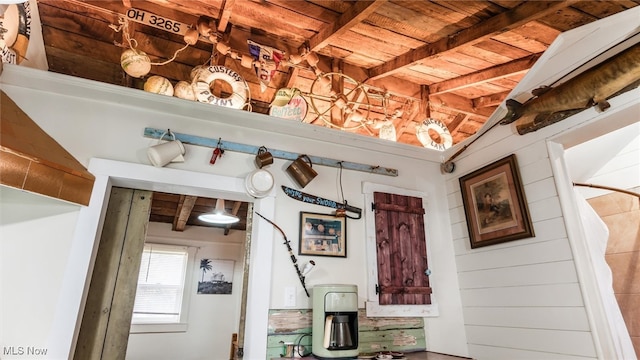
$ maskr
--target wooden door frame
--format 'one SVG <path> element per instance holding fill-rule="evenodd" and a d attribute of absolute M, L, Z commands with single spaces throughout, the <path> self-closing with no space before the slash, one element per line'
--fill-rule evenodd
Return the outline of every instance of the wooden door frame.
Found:
<path fill-rule="evenodd" d="M 72 360 L 75 348 L 91 275 L 112 186 L 136 189 L 188 194 L 207 197 L 223 197 L 231 200 L 253 202 L 253 208 L 268 218 L 273 218 L 275 211 L 275 194 L 256 200 L 245 193 L 244 178 L 225 176 L 166 168 L 156 168 L 148 165 L 93 158 L 89 164 L 89 170 L 96 178 L 89 206 L 81 209 L 66 269 L 52 330 L 53 337 L 51 341 L 64 346 L 69 352 L 61 355 Z M 274 232 L 270 224 L 258 220 L 251 226 L 251 265 L 248 276 L 248 300 L 246 304 L 246 315 L 244 345 L 244 356 L 249 359 L 266 357 L 269 302 L 262 299 L 270 299 L 271 280 L 269 271 L 262 270 L 272 268 L 272 260 Z"/>

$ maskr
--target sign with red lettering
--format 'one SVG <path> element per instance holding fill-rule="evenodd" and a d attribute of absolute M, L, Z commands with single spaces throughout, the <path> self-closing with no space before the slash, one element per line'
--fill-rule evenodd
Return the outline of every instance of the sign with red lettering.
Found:
<path fill-rule="evenodd" d="M 269 115 L 286 119 L 291 120 L 299 121 L 303 121 L 306 116 L 308 108 L 307 101 L 300 95 L 294 95 L 291 99 L 287 105 L 281 106 L 271 106 L 270 108 Z"/>

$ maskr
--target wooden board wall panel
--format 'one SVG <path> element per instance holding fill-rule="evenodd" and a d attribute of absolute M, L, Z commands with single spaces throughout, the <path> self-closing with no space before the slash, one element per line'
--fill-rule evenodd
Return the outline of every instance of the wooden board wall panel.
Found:
<path fill-rule="evenodd" d="M 433 34 L 423 29 L 416 28 L 410 24 L 405 23 L 401 23 L 387 16 L 388 15 L 383 6 L 381 11 L 369 15 L 366 22 L 374 26 L 399 34 L 415 39 L 423 41 L 426 43 L 430 41 L 434 41 L 438 38 Z"/>
<path fill-rule="evenodd" d="M 463 315 L 465 324 L 470 325 L 489 326 L 517 328 L 550 329 L 572 331 L 590 331 L 589 321 L 584 307 L 564 307 L 552 306 L 550 307 L 467 307 L 463 308 Z"/>
<path fill-rule="evenodd" d="M 121 54 L 124 49 L 116 46 L 111 42 L 107 41 L 101 42 L 96 41 L 96 39 L 89 36 L 75 34 L 48 26 L 43 26 L 43 37 L 51 44 L 49 48 L 54 48 L 60 51 L 77 54 L 81 56 L 110 63 L 119 63 Z M 54 57 L 55 53 L 46 52 Z"/>
<path fill-rule="evenodd" d="M 529 203 L 529 207 L 531 218 L 535 226 L 536 222 L 544 220 L 562 216 L 562 211 L 560 207 L 560 202 L 558 197 L 554 197 L 541 200 L 534 203 Z"/>
<path fill-rule="evenodd" d="M 466 326 L 467 339 L 469 343 L 493 346 L 497 346 L 529 350 L 534 350 L 563 355 L 568 355 L 588 357 L 596 357 L 596 351 L 593 345 L 593 340 L 590 332 L 578 331 L 560 331 L 540 329 L 527 329 L 511 328 L 476 326 Z"/>
<path fill-rule="evenodd" d="M 469 25 L 471 25 L 496 15 L 503 11 L 503 8 L 488 1 L 476 1 L 470 4 L 447 1 L 438 1 L 438 4 L 458 14 L 466 15 L 469 19 L 475 21 Z"/>
<path fill-rule="evenodd" d="M 243 26 L 255 29 L 264 29 L 269 28 L 268 32 L 273 34 L 274 41 L 278 38 L 286 39 L 288 41 L 298 43 L 304 43 L 305 39 L 311 38 L 316 32 L 311 29 L 303 29 L 299 28 L 294 32 L 290 30 L 292 24 L 288 23 L 286 18 L 274 15 L 274 11 L 270 10 L 271 7 L 257 5 L 264 3 L 246 2 L 252 4 L 251 8 L 245 6 L 235 7 L 231 19 L 231 24 L 236 22 L 244 24 Z M 320 26 L 325 25 L 317 21 L 314 26 Z M 268 16 L 264 13 L 267 12 L 272 15 Z M 285 9 L 280 8 L 281 11 Z"/>
<path fill-rule="evenodd" d="M 49 71 L 56 72 L 63 74 L 72 74 L 69 76 L 74 76 L 91 80 L 112 84 L 120 84 L 124 85 L 126 82 L 126 77 L 124 72 L 120 66 L 113 63 L 88 58 L 77 54 L 73 54 L 54 48 L 46 47 Z M 90 61 L 93 66 L 89 67 L 83 66 Z"/>
<path fill-rule="evenodd" d="M 590 16 L 601 18 L 605 16 L 609 16 L 625 10 L 632 6 L 638 5 L 631 1 L 610 1 L 594 2 L 588 1 L 574 4 L 573 7 L 583 12 L 592 15 Z"/>
<path fill-rule="evenodd" d="M 509 267 L 509 271 L 505 272 L 503 268 L 499 268 L 460 272 L 458 276 L 461 289 L 492 288 L 514 286 L 526 286 L 550 284 L 577 283 L 578 280 L 573 261 L 569 260 L 535 264 Z"/>
<path fill-rule="evenodd" d="M 474 55 L 468 55 L 461 50 L 466 47 L 462 46 L 451 51 L 448 55 L 448 61 L 460 65 L 464 66 L 468 68 L 472 71 L 477 71 L 489 67 L 496 65 L 496 64 L 485 60 L 479 57 L 475 56 L 472 51 L 468 52 Z"/>
<path fill-rule="evenodd" d="M 411 48 L 405 46 L 401 43 L 393 43 L 386 41 L 383 37 L 382 39 L 351 31 L 345 31 L 338 37 L 332 39 L 331 43 L 333 47 L 342 47 L 346 49 L 353 48 L 357 46 L 360 50 L 353 52 L 374 59 L 385 61 L 390 59 L 403 53 L 410 50 Z"/>
<path fill-rule="evenodd" d="M 512 46 L 532 54 L 537 53 L 543 52 L 547 49 L 547 45 L 539 41 L 530 38 L 526 35 L 521 34 L 515 31 L 511 31 L 500 34 L 491 37 L 493 40 L 510 44 Z"/>
<path fill-rule="evenodd" d="M 107 26 L 110 24 L 117 24 L 117 16 L 112 15 L 101 11 L 94 11 L 80 6 L 76 11 L 81 12 L 82 14 L 55 7 L 60 2 L 54 1 L 49 3 L 38 5 L 43 7 L 40 12 L 41 23 L 43 28 L 50 27 L 74 34 L 85 36 L 104 41 L 111 42 L 117 39 L 121 39 L 121 35 L 116 36 L 115 32 Z M 73 3 L 71 6 L 76 7 Z M 44 43 L 49 45 L 49 42 Z"/>
<path fill-rule="evenodd" d="M 498 288 L 470 289 L 462 289 L 460 292 L 463 307 L 517 307 L 538 306 L 542 307 L 551 306 L 571 306 L 580 307 L 584 306 L 579 283 L 571 283 L 569 284 L 554 284 L 534 286 L 517 286 Z"/>
<path fill-rule="evenodd" d="M 375 26 L 369 23 L 364 22 L 356 25 L 349 30 L 351 31 L 374 39 L 378 39 L 389 43 L 402 44 L 402 47 L 406 49 L 414 49 L 424 44 L 424 42 L 405 35 L 394 32 L 387 29 Z"/>
<path fill-rule="evenodd" d="M 457 259 L 458 272 L 473 271 L 492 268 L 509 268 L 509 267 L 569 260 L 573 258 L 572 251 L 566 238 L 561 238 L 539 242 L 528 242 L 527 240 L 516 242 L 510 242 L 506 245 L 496 248 L 495 246 L 485 251 L 459 255 Z"/>
<path fill-rule="evenodd" d="M 567 8 L 560 9 L 556 12 L 546 17 L 539 19 L 539 21 L 562 32 L 578 27 L 597 20 L 597 18 L 585 13 L 571 7 L 565 7 Z"/>
<path fill-rule="evenodd" d="M 571 355 L 566 355 L 537 351 L 532 351 L 520 349 L 514 349 L 501 347 L 497 347 L 481 344 L 468 344 L 469 352 L 479 359 L 524 359 L 547 360 L 595 360 L 595 357 L 583 357 Z"/>
<path fill-rule="evenodd" d="M 308 1 L 302 2 L 298 1 L 280 0 L 269 0 L 270 3 L 278 6 L 298 13 L 305 14 L 305 15 L 321 22 L 325 25 L 334 22 L 339 17 L 340 13 L 332 10 L 324 5 L 324 3 L 320 6 Z"/>
<path fill-rule="evenodd" d="M 551 174 L 543 174 L 536 176 L 537 181 L 532 181 L 525 186 L 524 190 L 527 194 L 531 194 L 531 200 L 527 199 L 528 202 L 533 204 L 539 201 L 542 201 L 548 198 L 557 196 L 557 192 L 555 188 L 555 181 Z M 547 168 L 540 166 L 536 166 L 532 165 L 528 168 L 534 170 L 532 169 L 540 168 L 544 171 Z"/>

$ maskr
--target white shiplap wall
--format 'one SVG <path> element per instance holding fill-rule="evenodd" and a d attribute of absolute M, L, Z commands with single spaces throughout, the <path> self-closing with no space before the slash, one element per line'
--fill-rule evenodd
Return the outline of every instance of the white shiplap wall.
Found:
<path fill-rule="evenodd" d="M 522 180 L 536 237 L 473 249 L 470 247 L 458 177 L 454 176 L 447 180 L 454 243 L 466 332 L 471 356 L 478 359 L 582 359 L 595 358 L 596 354 L 569 243 L 562 216 L 544 141 L 528 144 L 518 149 L 512 135 L 495 142 L 504 149 L 513 149 L 518 161 Z M 456 173 L 460 176 L 474 170 L 459 167 Z M 474 157 L 487 156 L 490 152 L 485 155 L 478 154 Z M 497 159 L 509 154 L 500 154 Z"/>
<path fill-rule="evenodd" d="M 565 178 L 553 173 L 561 167 L 548 142 L 564 141 L 577 143 L 638 121 L 640 110 L 640 88 L 611 99 L 612 107 L 603 113 L 588 109 L 560 122 L 523 136 L 517 134 L 513 125 L 495 127 L 471 144 L 459 158 L 455 158 L 456 168 L 446 179 L 447 194 L 466 335 L 470 357 L 481 360 L 545 359 L 613 359 L 600 330 L 595 324 L 599 323 L 597 304 L 592 303 L 591 275 L 575 238 L 569 236 L 574 226 L 573 218 L 564 215 L 561 201 L 569 185 L 563 184 Z M 473 249 L 470 244 L 458 178 L 511 154 L 516 155 L 535 234 L 534 237 Z M 634 31 L 640 11 L 624 13 L 606 22 L 599 21 L 560 36 L 508 97 L 525 101 L 529 91 L 563 76 L 566 72 Z M 489 119 L 488 124 L 496 123 L 507 110 L 501 108 Z M 459 146 L 446 152 L 445 159 L 458 151 Z"/>

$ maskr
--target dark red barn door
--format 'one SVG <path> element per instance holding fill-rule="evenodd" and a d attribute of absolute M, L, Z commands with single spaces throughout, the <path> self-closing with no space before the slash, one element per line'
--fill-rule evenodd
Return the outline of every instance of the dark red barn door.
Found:
<path fill-rule="evenodd" d="M 424 221 L 424 210 L 421 198 L 384 193 L 374 191 L 374 207 L 376 230 L 377 260 L 378 266 L 378 289 L 380 305 L 401 304 L 431 304 L 431 290 L 428 277 L 425 273 L 428 269 Z"/>

